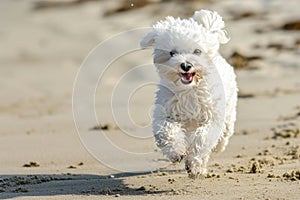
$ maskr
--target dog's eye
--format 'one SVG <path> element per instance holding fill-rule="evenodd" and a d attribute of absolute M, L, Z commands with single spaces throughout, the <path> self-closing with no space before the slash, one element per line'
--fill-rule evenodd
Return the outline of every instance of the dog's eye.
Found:
<path fill-rule="evenodd" d="M 193 53 L 193 54 L 198 55 L 202 54 L 201 53 L 201 50 L 199 49 L 195 49 Z"/>
<path fill-rule="evenodd" d="M 170 56 L 172 57 L 176 55 L 177 54 L 179 53 L 175 50 L 174 50 L 170 52 Z"/>

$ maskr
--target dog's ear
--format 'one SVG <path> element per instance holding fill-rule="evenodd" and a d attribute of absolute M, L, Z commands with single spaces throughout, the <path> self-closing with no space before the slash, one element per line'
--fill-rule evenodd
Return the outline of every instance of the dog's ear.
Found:
<path fill-rule="evenodd" d="M 144 37 L 140 42 L 140 46 L 143 48 L 145 48 L 153 46 L 154 42 L 155 42 L 155 38 L 156 34 L 154 30 L 153 29 L 145 36 Z"/>
<path fill-rule="evenodd" d="M 218 37 L 219 43 L 223 44 L 227 43 L 230 39 L 225 30 L 222 30 L 225 28 L 225 24 L 221 17 L 218 13 L 214 11 L 205 10 L 195 11 L 193 18 L 196 21 L 200 24 L 201 24 L 209 31 L 213 34 L 216 34 Z"/>

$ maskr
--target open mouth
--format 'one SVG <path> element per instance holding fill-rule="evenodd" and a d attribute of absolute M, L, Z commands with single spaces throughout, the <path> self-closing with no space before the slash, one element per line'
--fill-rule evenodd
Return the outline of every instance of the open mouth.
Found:
<path fill-rule="evenodd" d="M 181 80 L 183 84 L 190 84 L 193 80 L 193 78 L 195 74 L 195 72 L 191 73 L 180 73 Z"/>

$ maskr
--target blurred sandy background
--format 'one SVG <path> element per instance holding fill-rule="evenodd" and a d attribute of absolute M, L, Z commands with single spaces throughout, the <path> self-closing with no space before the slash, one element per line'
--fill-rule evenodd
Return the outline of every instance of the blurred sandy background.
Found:
<path fill-rule="evenodd" d="M 156 0 L 125 1 L 85 0 L 43 1 L 0 0 L 0 7 L 0 157 L 0 199 L 12 198 L 23 199 L 112 199 L 117 198 L 125 199 L 299 199 L 300 193 L 300 36 L 300 16 L 298 0 L 283 1 L 279 0 L 224 0 L 218 1 L 208 0 L 178 1 Z M 225 152 L 213 155 L 208 167 L 210 171 L 206 179 L 190 180 L 180 166 L 169 165 L 156 148 L 152 138 L 136 141 L 123 133 L 115 122 L 112 115 L 108 95 L 125 72 L 138 65 L 151 63 L 151 51 L 147 50 L 123 57 L 115 62 L 100 83 L 95 95 L 96 103 L 96 112 L 101 126 L 92 123 L 85 131 L 86 135 L 98 137 L 101 130 L 117 145 L 129 151 L 138 152 L 155 152 L 151 156 L 138 160 L 121 156 L 109 151 L 101 153 L 113 159 L 109 161 L 112 165 L 142 168 L 162 161 L 165 167 L 152 172 L 134 173 L 124 173 L 111 168 L 93 158 L 81 143 L 74 124 L 72 110 L 72 94 L 74 81 L 81 64 L 90 51 L 99 43 L 116 34 L 137 28 L 150 26 L 158 20 L 170 15 L 183 18 L 191 16 L 194 11 L 205 8 L 218 11 L 224 18 L 231 42 L 221 47 L 221 52 L 236 69 L 239 88 L 238 119 L 236 125 L 236 133 Z M 153 101 L 155 86 L 141 88 L 134 96 L 130 105 L 130 113 L 135 124 L 119 124 L 123 128 L 137 135 L 141 134 L 152 135 L 148 126 L 150 120 L 148 113 Z M 130 88 L 140 80 L 155 78 L 154 70 L 153 71 L 132 72 L 131 76 L 123 82 Z M 117 95 L 116 107 L 123 108 L 123 103 Z M 91 137 L 95 145 L 103 144 Z M 141 39 L 133 37 L 137 42 Z M 147 127 L 140 132 L 142 126 Z"/>

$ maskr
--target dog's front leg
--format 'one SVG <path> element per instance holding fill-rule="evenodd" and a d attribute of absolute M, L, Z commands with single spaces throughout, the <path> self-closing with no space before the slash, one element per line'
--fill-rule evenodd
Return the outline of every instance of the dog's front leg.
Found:
<path fill-rule="evenodd" d="M 157 146 L 161 149 L 163 153 L 172 163 L 179 162 L 186 156 L 186 141 L 185 132 L 180 123 L 174 121 L 168 120 L 158 120 L 160 121 L 155 120 L 153 123 L 153 130 L 156 141 Z"/>
<path fill-rule="evenodd" d="M 207 173 L 207 165 L 209 158 L 209 154 L 210 156 L 209 152 L 208 154 L 198 156 L 194 155 L 188 155 L 188 156 L 185 163 L 185 167 L 187 171 L 189 177 L 192 178 L 204 177 Z"/>
<path fill-rule="evenodd" d="M 206 132 L 206 128 L 204 127 L 200 127 L 202 128 L 198 128 L 195 132 L 190 135 L 189 140 L 189 144 L 188 155 L 185 163 L 185 167 L 190 178 L 195 178 L 206 175 L 207 173 L 207 165 L 211 151 L 207 146 L 206 143 L 206 138 L 205 134 Z"/>

